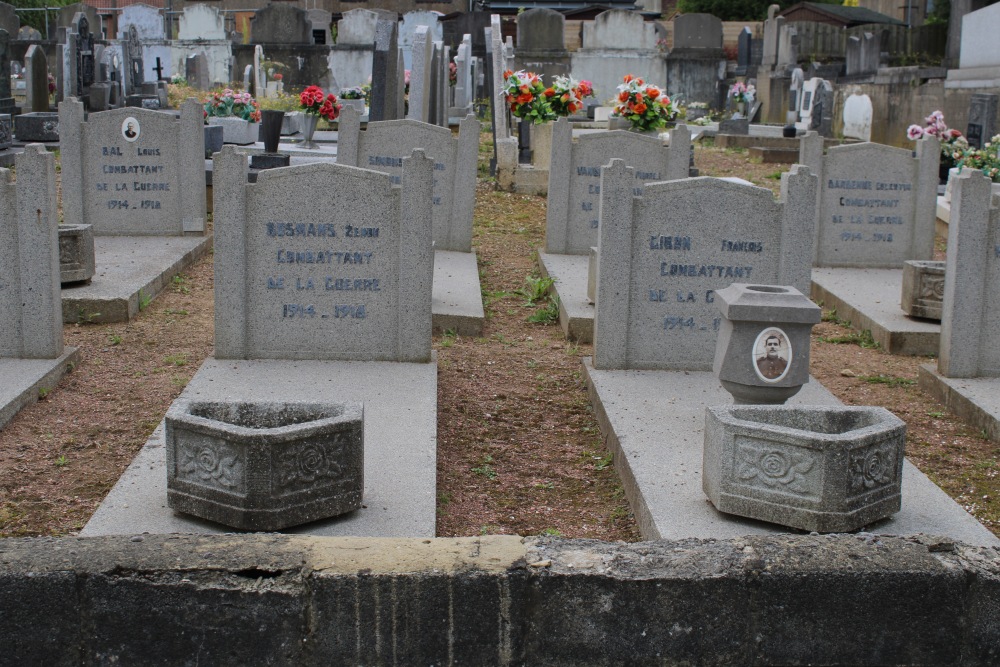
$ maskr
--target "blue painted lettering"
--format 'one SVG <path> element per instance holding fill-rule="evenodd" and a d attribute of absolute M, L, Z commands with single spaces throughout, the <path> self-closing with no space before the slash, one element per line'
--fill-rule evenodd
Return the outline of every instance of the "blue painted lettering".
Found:
<path fill-rule="evenodd" d="M 691 238 L 687 236 L 650 236 L 649 248 L 652 250 L 682 250 L 687 251 L 691 250 Z"/>

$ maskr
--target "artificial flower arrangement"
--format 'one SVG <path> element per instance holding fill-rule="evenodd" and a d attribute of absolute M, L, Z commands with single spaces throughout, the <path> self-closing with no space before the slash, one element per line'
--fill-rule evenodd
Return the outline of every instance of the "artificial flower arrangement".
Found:
<path fill-rule="evenodd" d="M 746 84 L 740 81 L 736 81 L 729 89 L 728 95 L 736 103 L 752 104 L 756 94 L 755 87 L 751 84 Z"/>
<path fill-rule="evenodd" d="M 583 100 L 594 95 L 592 84 L 586 80 L 578 81 L 566 76 L 557 76 L 552 86 L 543 90 L 543 94 L 556 116 L 570 116 L 584 108 Z"/>
<path fill-rule="evenodd" d="M 504 98 L 514 116 L 537 124 L 556 119 L 556 114 L 545 95 L 545 88 L 540 76 L 534 73 L 521 70 L 514 72 L 507 69 L 504 73 L 504 83 L 503 92 Z"/>
<path fill-rule="evenodd" d="M 339 116 L 342 106 L 338 102 L 337 98 L 333 93 L 325 94 L 322 89 L 314 85 L 309 86 L 300 93 L 300 107 L 304 113 L 317 116 L 332 121 L 336 120 Z"/>
<path fill-rule="evenodd" d="M 940 141 L 941 157 L 942 168 L 950 168 L 958 165 L 969 151 L 969 143 L 959 130 L 947 128 L 942 111 L 936 110 L 924 119 L 925 127 L 914 124 L 907 129 L 907 137 L 911 140 L 915 141 L 925 136 L 937 137 Z"/>
<path fill-rule="evenodd" d="M 457 83 L 457 64 L 454 62 L 449 62 L 449 72 L 448 76 L 449 86 L 454 87 Z"/>
<path fill-rule="evenodd" d="M 957 164 L 961 168 L 967 167 L 980 170 L 995 183 L 1000 183 L 1000 139 L 1000 135 L 995 135 L 979 149 L 971 149 L 967 147 Z"/>
<path fill-rule="evenodd" d="M 227 88 L 220 93 L 214 93 L 204 104 L 205 117 L 234 117 L 253 122 L 259 122 L 261 118 L 259 103 L 247 92 L 237 92 Z"/>
<path fill-rule="evenodd" d="M 356 100 L 365 99 L 366 96 L 363 87 L 359 86 L 344 88 L 340 90 L 340 100 Z"/>
<path fill-rule="evenodd" d="M 678 114 L 677 109 L 668 96 L 655 85 L 645 83 L 643 79 L 627 74 L 623 80 L 623 84 L 618 86 L 612 116 L 627 118 L 631 124 L 631 129 L 638 131 L 645 131 L 662 128 Z"/>

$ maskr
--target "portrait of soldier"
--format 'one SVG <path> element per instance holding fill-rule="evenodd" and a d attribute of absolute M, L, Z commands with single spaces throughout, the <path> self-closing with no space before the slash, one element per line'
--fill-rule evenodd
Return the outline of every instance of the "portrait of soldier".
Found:
<path fill-rule="evenodd" d="M 780 378 L 785 372 L 788 366 L 788 362 L 786 358 L 781 355 L 782 339 L 780 335 L 776 332 L 769 332 L 764 339 L 764 353 L 756 359 L 757 368 L 762 377 L 766 379 L 772 380 Z"/>

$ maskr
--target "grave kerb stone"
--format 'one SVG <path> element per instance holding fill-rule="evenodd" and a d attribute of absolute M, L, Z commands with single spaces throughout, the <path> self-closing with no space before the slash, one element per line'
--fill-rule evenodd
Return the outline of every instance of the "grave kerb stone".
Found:
<path fill-rule="evenodd" d="M 1000 377 L 1000 348 L 994 336 L 1000 328 L 1000 294 L 996 288 L 1000 283 L 1000 212 L 993 199 L 990 180 L 978 170 L 965 169 L 954 178 L 945 275 L 938 368 L 942 376 L 955 378 Z"/>
<path fill-rule="evenodd" d="M 55 359 L 63 353 L 62 313 L 60 290 L 55 160 L 54 155 L 39 144 L 30 144 L 14 159 L 18 178 L 15 183 L 9 170 L 0 168 L 0 201 L 0 217 L 7 232 L 0 243 L 0 312 L 0 357 L 31 359 Z"/>
<path fill-rule="evenodd" d="M 145 235 L 160 236 L 204 233 L 206 203 L 205 199 L 203 109 L 198 101 L 192 98 L 183 103 L 178 118 L 171 114 L 131 107 L 90 114 L 85 121 L 82 103 L 74 99 L 64 101 L 59 108 L 59 120 L 64 220 L 69 224 L 91 224 L 96 235 Z"/>
<path fill-rule="evenodd" d="M 549 168 L 546 226 L 546 253 L 586 255 L 597 242 L 600 200 L 600 168 L 614 158 L 623 159 L 633 170 L 638 186 L 643 183 L 680 179 L 688 177 L 690 145 L 690 132 L 682 123 L 672 130 L 670 146 L 665 148 L 659 138 L 618 130 L 581 135 L 575 142 L 572 137 L 572 126 L 568 119 L 561 118 L 553 124 Z"/>
<path fill-rule="evenodd" d="M 642 195 L 636 195 L 635 176 L 622 160 L 613 160 L 602 172 L 598 274 L 594 330 L 594 368 L 711 371 L 720 323 L 713 302 L 713 292 L 735 282 L 789 285 L 804 293 L 810 288 L 811 272 L 809 253 L 813 240 L 811 213 L 815 209 L 816 179 L 804 165 L 796 165 L 782 177 L 782 200 L 776 202 L 769 190 L 707 177 L 639 185 Z"/>
<path fill-rule="evenodd" d="M 389 174 L 335 164 L 319 163 L 269 170 L 260 174 L 255 184 L 247 185 L 248 157 L 230 145 L 215 157 L 214 192 L 216 265 L 215 356 L 221 359 L 301 359 L 424 362 L 431 361 L 431 292 L 433 277 L 433 255 L 431 198 L 434 162 L 418 150 L 404 161 L 400 188 L 393 186 Z"/>

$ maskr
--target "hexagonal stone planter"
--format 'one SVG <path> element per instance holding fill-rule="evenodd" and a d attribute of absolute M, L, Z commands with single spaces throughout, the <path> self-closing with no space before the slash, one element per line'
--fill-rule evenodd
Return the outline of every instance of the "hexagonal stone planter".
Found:
<path fill-rule="evenodd" d="M 360 508 L 363 490 L 363 407 L 357 404 L 266 403 L 177 400 L 166 414 L 168 505 L 175 510 L 244 530 L 271 531 L 343 514 Z"/>
<path fill-rule="evenodd" d="M 64 284 L 86 281 L 90 281 L 96 271 L 95 258 L 95 251 L 93 230 L 91 225 L 60 225 L 58 227 L 59 254 L 60 260 L 60 282 Z"/>
<path fill-rule="evenodd" d="M 850 532 L 897 512 L 901 506 L 901 481 L 905 440 L 905 423 L 888 411 L 879 407 L 773 406 L 711 406 L 706 412 L 703 470 L 703 490 L 720 511 L 810 531 L 825 532 Z"/>

